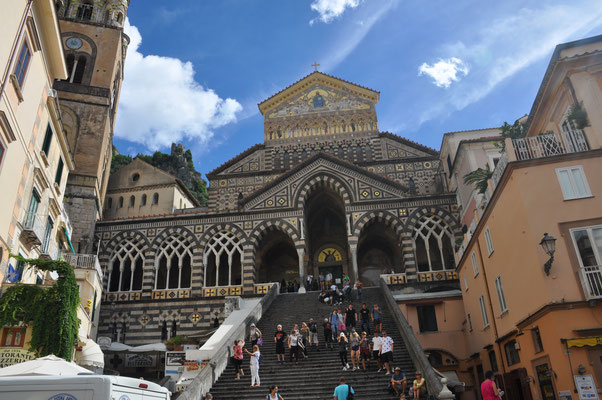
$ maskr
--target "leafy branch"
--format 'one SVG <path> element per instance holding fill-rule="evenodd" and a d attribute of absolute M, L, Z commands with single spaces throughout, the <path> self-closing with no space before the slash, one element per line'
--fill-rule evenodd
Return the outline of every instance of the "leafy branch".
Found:
<path fill-rule="evenodd" d="M 481 194 L 485 193 L 488 187 L 488 181 L 492 176 L 493 173 L 490 169 L 488 164 L 485 169 L 481 168 L 477 168 L 477 169 L 464 175 L 464 183 L 474 185 L 478 192 Z"/>

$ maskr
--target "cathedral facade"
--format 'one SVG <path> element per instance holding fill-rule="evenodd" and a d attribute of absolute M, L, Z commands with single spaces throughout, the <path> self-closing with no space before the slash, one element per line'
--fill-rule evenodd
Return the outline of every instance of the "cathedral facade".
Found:
<path fill-rule="evenodd" d="M 445 281 L 457 287 L 454 252 L 455 238 L 461 236 L 455 194 L 447 192 L 437 151 L 393 134 L 379 131 L 376 109 L 379 92 L 316 71 L 259 104 L 264 120 L 264 140 L 207 174 L 210 183 L 208 207 L 158 212 L 150 215 L 98 221 L 95 232 L 105 283 L 98 336 L 109 336 L 128 344 L 144 344 L 164 339 L 168 336 L 193 334 L 210 326 L 215 318 L 222 316 L 225 296 L 251 296 L 264 294 L 273 282 L 304 282 L 307 275 L 331 274 L 337 283 L 346 275 L 375 286 L 383 273 L 390 284 L 416 286 L 422 282 Z M 105 215 L 112 214 L 106 207 L 119 203 L 114 199 L 105 200 Z"/>

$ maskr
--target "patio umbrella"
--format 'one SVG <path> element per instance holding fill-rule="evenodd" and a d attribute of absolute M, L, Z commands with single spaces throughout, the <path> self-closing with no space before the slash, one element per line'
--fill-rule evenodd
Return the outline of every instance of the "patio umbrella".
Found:
<path fill-rule="evenodd" d="M 29 361 L 24 362 L 3 368 L 0 369 L 0 377 L 13 376 L 74 376 L 83 372 L 88 373 L 92 372 L 74 363 L 66 361 L 53 355 L 49 355 L 44 357 Z"/>

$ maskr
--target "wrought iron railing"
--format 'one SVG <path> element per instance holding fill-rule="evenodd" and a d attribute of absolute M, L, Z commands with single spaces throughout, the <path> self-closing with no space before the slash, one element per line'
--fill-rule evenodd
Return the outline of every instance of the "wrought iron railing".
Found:
<path fill-rule="evenodd" d="M 589 266 L 580 268 L 579 272 L 582 283 L 584 288 L 585 294 L 587 300 L 602 299 L 602 266 L 599 265 L 595 266 Z"/>
<path fill-rule="evenodd" d="M 62 257 L 63 261 L 67 262 L 75 268 L 86 269 L 95 269 L 99 275 L 101 279 L 103 275 L 97 255 L 83 254 L 75 254 L 68 252 L 63 252 Z"/>
<path fill-rule="evenodd" d="M 42 258 L 57 260 L 58 260 L 60 254 L 59 249 L 56 243 L 52 240 L 51 235 L 48 235 L 42 244 L 41 254 L 46 256 Z"/>
<path fill-rule="evenodd" d="M 46 222 L 46 218 L 40 215 L 35 212 L 25 212 L 23 219 L 23 228 L 24 232 L 33 232 L 39 244 L 43 241 L 45 234 Z"/>
<path fill-rule="evenodd" d="M 512 141 L 517 160 L 528 160 L 585 151 L 590 150 L 584 132 L 580 129 L 567 132 L 546 134 L 530 137 L 514 139 Z"/>

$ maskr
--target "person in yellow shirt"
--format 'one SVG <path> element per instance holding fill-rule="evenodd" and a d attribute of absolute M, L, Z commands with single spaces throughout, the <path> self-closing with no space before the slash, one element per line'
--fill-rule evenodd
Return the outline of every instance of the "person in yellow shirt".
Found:
<path fill-rule="evenodd" d="M 420 397 L 421 392 L 424 390 L 425 380 L 422 376 L 421 372 L 420 371 L 416 371 L 416 378 L 413 382 L 412 391 L 413 389 L 413 399 L 418 400 Z"/>

